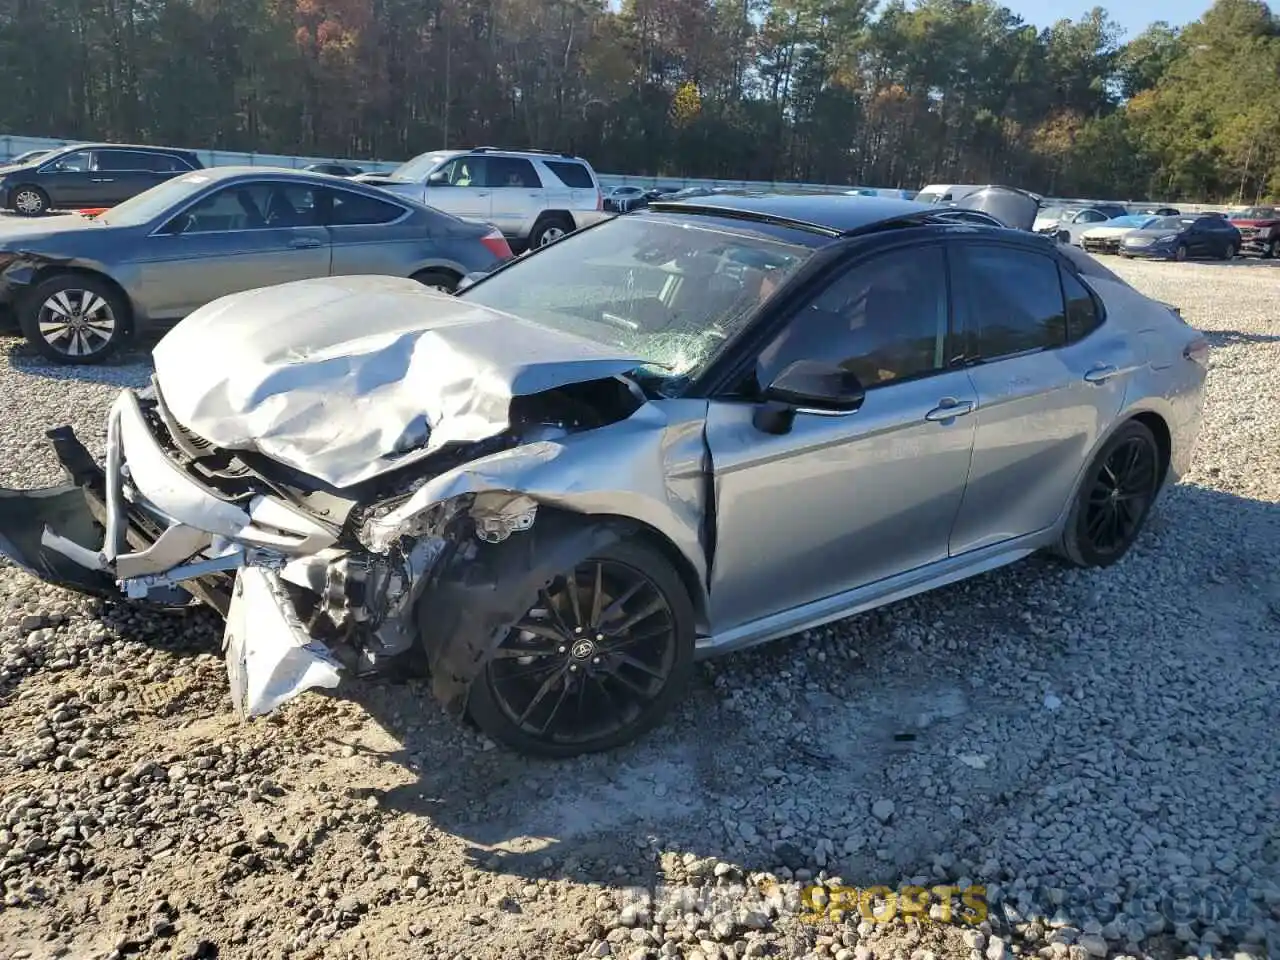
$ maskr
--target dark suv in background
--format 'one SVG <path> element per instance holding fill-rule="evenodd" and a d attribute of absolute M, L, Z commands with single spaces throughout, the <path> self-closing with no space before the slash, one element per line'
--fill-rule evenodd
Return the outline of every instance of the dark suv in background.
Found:
<path fill-rule="evenodd" d="M 52 151 L 29 163 L 0 168 L 0 206 L 26 216 L 38 216 L 52 209 L 113 206 L 177 175 L 204 167 L 194 151 L 155 147 L 110 144 L 77 144 Z"/>

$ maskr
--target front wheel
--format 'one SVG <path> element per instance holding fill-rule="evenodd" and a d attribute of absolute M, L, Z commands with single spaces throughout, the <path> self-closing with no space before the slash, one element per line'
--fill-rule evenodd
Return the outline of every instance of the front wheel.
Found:
<path fill-rule="evenodd" d="M 663 553 L 634 539 L 606 547 L 549 582 L 507 634 L 469 693 L 470 718 L 490 737 L 521 753 L 557 759 L 611 749 L 636 739 L 659 722 L 683 694 L 692 677 L 694 648 L 694 611 L 684 585 Z"/>
<path fill-rule="evenodd" d="M 1057 552 L 1073 565 L 1083 567 L 1106 567 L 1121 559 L 1137 538 L 1156 499 L 1164 471 L 1162 454 L 1151 430 L 1136 419 L 1121 426 L 1106 443 L 1087 469 L 1066 523 Z"/>
<path fill-rule="evenodd" d="M 48 211 L 50 203 L 48 195 L 39 187 L 24 185 L 15 189 L 11 195 L 10 204 L 13 210 L 23 216 L 34 217 L 42 215 Z"/>
<path fill-rule="evenodd" d="M 1173 259 L 1178 262 L 1185 262 L 1188 258 L 1188 249 L 1186 245 L 1180 243 L 1174 248 Z"/>
<path fill-rule="evenodd" d="M 1239 251 L 1238 245 L 1233 242 L 1227 244 L 1224 252 L 1223 259 L 1229 261 L 1235 259 Z"/>
<path fill-rule="evenodd" d="M 26 297 L 19 312 L 19 321 L 23 334 L 41 355 L 57 363 L 80 365 L 100 362 L 116 351 L 130 337 L 129 304 L 115 287 L 99 277 L 76 273 L 55 276 L 37 285 Z"/>
<path fill-rule="evenodd" d="M 1277 253 L 1277 240 L 1273 239 L 1266 242 L 1262 248 L 1261 253 L 1262 258 L 1267 259 L 1275 258 Z"/>

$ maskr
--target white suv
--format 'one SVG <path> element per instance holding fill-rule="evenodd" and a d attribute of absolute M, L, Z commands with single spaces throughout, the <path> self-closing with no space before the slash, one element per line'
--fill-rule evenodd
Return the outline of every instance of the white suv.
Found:
<path fill-rule="evenodd" d="M 459 217 L 491 223 L 500 230 L 514 246 L 540 247 L 574 230 L 609 216 L 604 210 L 603 195 L 594 171 L 586 160 L 566 154 L 535 150 L 504 150 L 488 146 L 467 150 L 439 151 L 418 155 L 386 175 L 368 174 L 353 178 L 423 203 Z"/>

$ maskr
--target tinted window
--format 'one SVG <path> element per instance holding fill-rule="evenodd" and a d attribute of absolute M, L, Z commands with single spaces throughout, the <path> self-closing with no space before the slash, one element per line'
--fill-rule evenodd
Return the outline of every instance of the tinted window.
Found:
<path fill-rule="evenodd" d="M 1078 341 L 1089 334 L 1100 325 L 1101 320 L 1096 303 L 1081 280 L 1067 270 L 1061 270 L 1062 285 L 1066 304 L 1067 339 L 1071 342 Z"/>
<path fill-rule="evenodd" d="M 389 223 L 404 214 L 404 208 L 396 204 L 350 192 L 339 190 L 331 190 L 332 202 L 330 221 L 331 225 L 368 225 Z"/>
<path fill-rule="evenodd" d="M 487 158 L 487 184 L 492 187 L 540 188 L 542 184 L 531 162 L 522 158 L 496 156 Z"/>
<path fill-rule="evenodd" d="M 145 158 L 147 165 L 146 169 L 158 172 L 188 171 L 192 169 L 186 161 L 176 156 L 167 154 L 146 154 Z"/>
<path fill-rule="evenodd" d="M 277 183 L 237 184 L 220 190 L 199 201 L 178 217 L 169 232 L 190 233 L 309 226 L 318 225 L 314 190 L 310 187 Z"/>
<path fill-rule="evenodd" d="M 851 268 L 798 313 L 776 340 L 760 354 L 757 381 L 766 383 L 796 360 L 822 360 L 834 362 L 855 374 L 866 388 L 929 373 L 944 367 L 948 314 L 945 258 L 940 246 L 890 252 Z"/>
<path fill-rule="evenodd" d="M 155 159 L 153 155 L 134 151 L 120 150 L 98 150 L 96 154 L 96 169 L 103 171 L 147 171 L 155 169 Z"/>
<path fill-rule="evenodd" d="M 63 155 L 52 160 L 41 169 L 45 172 L 51 171 L 62 172 L 87 172 L 90 168 L 90 151 L 78 151 Z"/>
<path fill-rule="evenodd" d="M 961 282 L 968 321 L 966 356 L 975 359 L 991 359 L 1062 345 L 1065 341 L 1065 321 L 1063 297 L 1057 264 L 1049 256 L 1004 247 L 964 244 L 957 249 L 956 274 Z"/>
<path fill-rule="evenodd" d="M 547 160 L 545 164 L 565 185 L 571 188 L 594 188 L 594 183 L 590 173 L 584 164 L 573 162 Z"/>

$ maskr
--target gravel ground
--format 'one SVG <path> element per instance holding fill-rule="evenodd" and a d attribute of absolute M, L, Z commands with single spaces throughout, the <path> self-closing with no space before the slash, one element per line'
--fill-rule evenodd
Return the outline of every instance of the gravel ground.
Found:
<path fill-rule="evenodd" d="M 1148 293 L 1177 305 L 1215 341 L 1204 432 L 1192 474 L 1164 499 L 1132 554 L 1109 571 L 1076 573 L 1039 559 L 701 668 L 693 696 L 669 723 L 641 743 L 609 755 L 555 764 L 520 760 L 445 719 L 419 684 L 353 686 L 340 697 L 309 693 L 264 720 L 242 725 L 231 716 L 215 618 L 201 611 L 161 615 L 79 599 L 0 565 L 0 959 L 63 956 L 486 958 L 826 956 L 846 960 L 1006 960 L 1013 955 L 1079 960 L 1110 955 L 1280 957 L 1280 740 L 1276 710 L 1280 644 L 1280 268 L 1107 262 Z M 19 487 L 60 480 L 42 432 L 69 419 L 100 452 L 106 410 L 118 385 L 145 380 L 140 355 L 106 368 L 72 372 L 40 368 L 16 341 L 0 342 L 0 483 Z M 937 894 L 927 925 L 887 920 L 895 901 L 864 901 L 879 919 L 815 910 L 846 887 L 985 887 L 986 916 L 944 912 Z"/>

